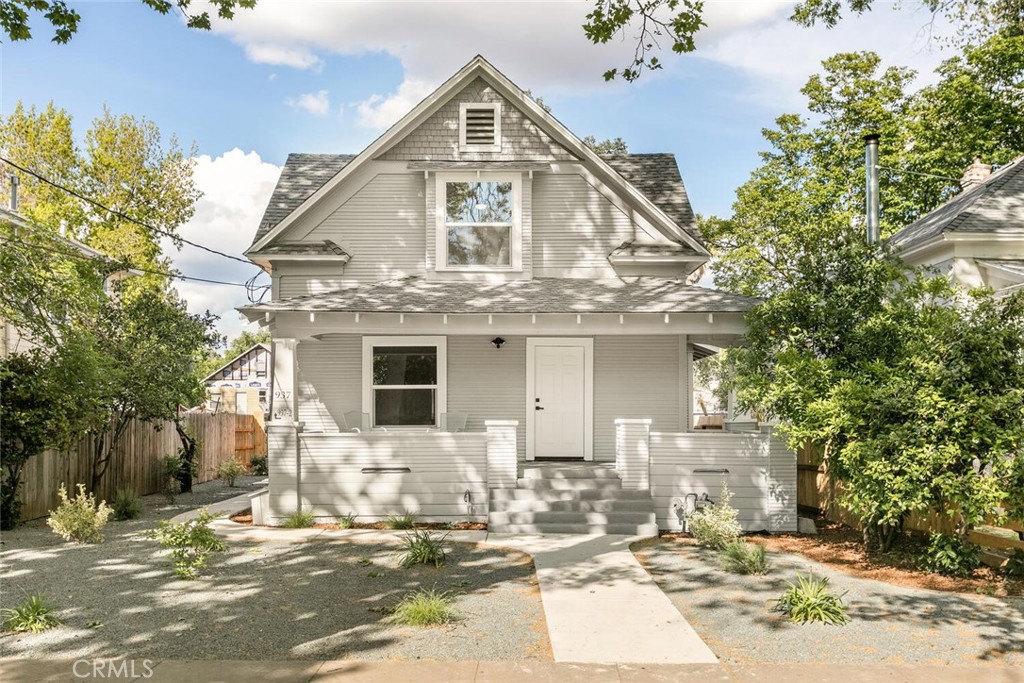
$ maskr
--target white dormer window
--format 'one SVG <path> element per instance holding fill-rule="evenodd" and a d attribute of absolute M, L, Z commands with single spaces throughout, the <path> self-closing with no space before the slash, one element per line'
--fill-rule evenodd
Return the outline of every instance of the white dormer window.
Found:
<path fill-rule="evenodd" d="M 437 234 L 436 243 L 438 270 L 494 271 L 499 270 L 515 271 L 522 269 L 521 220 L 521 176 L 517 174 L 483 173 L 454 173 L 437 175 Z"/>
<path fill-rule="evenodd" d="M 461 103 L 460 108 L 460 122 L 459 133 L 460 151 L 477 152 L 501 152 L 501 103 Z"/>

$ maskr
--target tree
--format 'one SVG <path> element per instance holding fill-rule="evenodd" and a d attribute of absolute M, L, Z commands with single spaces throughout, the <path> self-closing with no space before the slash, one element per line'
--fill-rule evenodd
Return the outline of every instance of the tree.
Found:
<path fill-rule="evenodd" d="M 41 13 L 55 31 L 51 42 L 64 44 L 70 41 L 79 28 L 81 17 L 76 11 L 68 6 L 65 0 L 0 0 L 0 25 L 10 41 L 22 41 L 32 39 L 32 34 L 29 22 L 29 12 Z M 190 13 L 192 0 L 142 0 L 142 2 L 161 14 L 165 15 L 176 9 L 183 15 L 189 28 L 207 30 L 211 29 L 211 19 L 209 11 L 205 10 L 198 13 Z M 236 9 L 249 9 L 255 6 L 257 0 L 208 0 L 217 10 L 217 14 L 220 18 L 229 20 L 234 17 Z"/>
<path fill-rule="evenodd" d="M 174 138 L 163 147 L 159 130 L 153 122 L 126 115 L 116 116 L 106 109 L 85 134 L 85 150 L 76 147 L 71 117 L 50 102 L 45 109 L 26 108 L 19 102 L 9 116 L 0 121 L 0 146 L 9 160 L 67 189 L 62 189 L 19 171 L 22 200 L 19 211 L 35 224 L 55 230 L 63 230 L 116 260 L 147 270 L 167 271 L 170 265 L 160 258 L 160 234 L 175 236 L 178 226 L 190 220 L 200 193 L 193 182 L 194 154 L 185 155 Z M 159 288 L 164 279 L 155 276 L 146 280 Z M 79 197 L 85 197 L 118 213 L 103 210 Z"/>
<path fill-rule="evenodd" d="M 629 153 L 627 143 L 620 137 L 598 141 L 595 136 L 591 135 L 583 138 L 584 143 L 600 155 L 623 155 Z"/>

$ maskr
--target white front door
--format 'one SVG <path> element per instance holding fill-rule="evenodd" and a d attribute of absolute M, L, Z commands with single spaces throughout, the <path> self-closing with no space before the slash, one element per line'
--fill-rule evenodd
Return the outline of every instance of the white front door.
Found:
<path fill-rule="evenodd" d="M 590 430 L 592 371 L 592 339 L 546 339 L 538 338 L 528 340 L 528 449 L 529 459 L 552 457 L 590 459 L 592 450 Z"/>

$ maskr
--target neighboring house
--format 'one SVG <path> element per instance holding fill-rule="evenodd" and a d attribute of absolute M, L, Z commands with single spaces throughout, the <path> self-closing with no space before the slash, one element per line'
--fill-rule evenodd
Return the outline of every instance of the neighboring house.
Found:
<path fill-rule="evenodd" d="M 372 519 L 410 509 L 435 520 L 487 519 L 492 531 L 594 531 L 656 533 L 656 524 L 676 530 L 697 497 L 730 483 L 747 529 L 796 530 L 795 456 L 766 433 L 696 432 L 693 423 L 692 361 L 700 345 L 724 346 L 737 341 L 745 330 L 744 313 L 758 301 L 691 285 L 694 275 L 709 258 L 672 154 L 598 155 L 483 58 L 478 56 L 358 155 L 290 155 L 247 255 L 272 275 L 272 300 L 239 309 L 273 333 L 274 385 L 268 433 L 271 465 L 266 517 L 274 523 L 301 507 L 325 518 L 352 513 Z"/>
<path fill-rule="evenodd" d="M 214 412 L 231 412 L 241 414 L 251 414 L 257 416 L 260 422 L 269 410 L 269 393 L 271 386 L 272 365 L 270 347 L 262 343 L 257 343 L 208 375 L 203 380 L 208 392 L 207 407 Z"/>
<path fill-rule="evenodd" d="M 889 239 L 889 243 L 909 265 L 930 266 L 965 287 L 989 286 L 998 293 L 1011 291 L 1024 285 L 1024 157 L 1019 157 L 996 170 L 978 160 L 967 169 L 961 182 L 963 190 L 943 205 L 900 230 Z"/>
<path fill-rule="evenodd" d="M 0 318 L 3 330 L 0 339 L 0 358 L 4 358 L 13 353 L 25 352 L 39 345 L 8 321 Z M 19 231 L 50 231 L 33 224 L 16 211 L 16 200 L 12 197 L 13 208 L 0 208 L 0 222 L 11 226 L 15 234 Z M 140 271 L 118 267 L 113 267 L 108 269 L 103 282 L 104 292 L 112 296 L 115 291 L 115 284 L 124 278 L 142 275 Z M 113 263 L 110 258 L 98 251 L 74 239 L 62 235 L 57 238 L 86 257 Z M 0 243 L 4 238 L 0 237 Z"/>

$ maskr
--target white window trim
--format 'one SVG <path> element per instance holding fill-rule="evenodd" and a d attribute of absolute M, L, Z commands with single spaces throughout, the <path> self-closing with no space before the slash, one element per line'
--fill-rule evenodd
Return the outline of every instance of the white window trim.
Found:
<path fill-rule="evenodd" d="M 461 172 L 457 173 L 435 173 L 435 259 L 437 271 L 460 272 L 519 272 L 523 271 L 522 238 L 522 174 L 518 172 L 509 173 L 491 172 Z M 511 251 L 510 265 L 504 266 L 471 265 L 467 266 L 449 265 L 447 259 L 446 182 L 511 182 L 513 195 L 512 222 L 510 233 Z"/>
<path fill-rule="evenodd" d="M 500 152 L 502 148 L 501 143 L 501 103 L 468 103 L 464 102 L 460 104 L 459 127 L 459 150 L 467 152 Z M 471 144 L 467 143 L 466 132 L 467 109 L 487 109 L 493 109 L 494 115 L 494 144 L 488 145 Z"/>
<path fill-rule="evenodd" d="M 447 411 L 447 338 L 443 336 L 363 336 L 362 341 L 362 411 L 370 416 L 370 425 L 375 423 L 373 392 L 373 348 L 377 346 L 434 346 L 437 350 L 437 389 L 435 427 L 439 428 L 440 416 Z M 423 431 L 424 425 L 396 426 L 389 425 L 386 430 L 391 431 L 409 430 L 414 431 Z M 409 388 L 415 388 L 419 385 L 408 385 Z"/>

